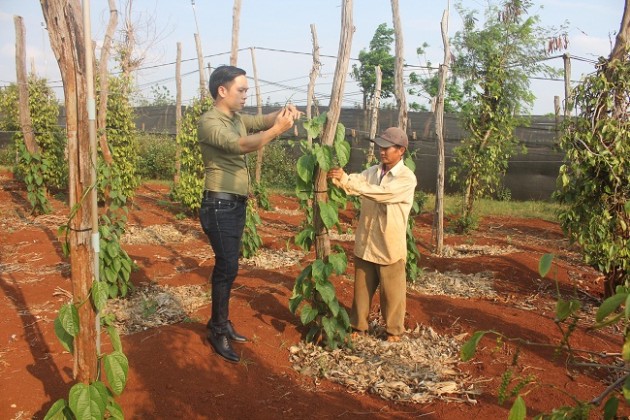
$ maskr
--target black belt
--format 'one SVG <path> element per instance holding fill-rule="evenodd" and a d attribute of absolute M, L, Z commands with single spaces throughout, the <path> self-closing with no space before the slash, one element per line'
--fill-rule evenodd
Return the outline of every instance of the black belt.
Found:
<path fill-rule="evenodd" d="M 216 199 L 229 201 L 246 202 L 247 200 L 247 196 L 237 194 L 222 192 L 217 192 L 206 190 L 205 189 L 203 197 L 206 199 Z"/>

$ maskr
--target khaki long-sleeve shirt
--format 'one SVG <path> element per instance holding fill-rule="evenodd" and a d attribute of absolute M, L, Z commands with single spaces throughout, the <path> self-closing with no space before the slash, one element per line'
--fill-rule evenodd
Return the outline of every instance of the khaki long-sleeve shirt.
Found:
<path fill-rule="evenodd" d="M 239 138 L 247 135 L 249 131 L 258 131 L 269 128 L 265 123 L 262 115 L 252 115 L 236 113 L 232 118 L 214 107 L 201 116 L 198 126 L 198 138 L 205 169 L 205 189 L 217 192 L 226 192 L 247 196 L 249 187 L 249 180 L 245 157 L 241 151 L 238 142 Z"/>
<path fill-rule="evenodd" d="M 412 207 L 417 179 L 414 173 L 400 161 L 380 179 L 382 165 L 375 165 L 360 173 L 348 175 L 344 174 L 337 184 L 349 194 L 362 196 L 360 217 L 356 232 L 354 254 L 364 260 L 383 265 L 389 265 L 402 260 L 406 261 L 407 252 L 406 245 L 406 233 L 408 218 Z"/>

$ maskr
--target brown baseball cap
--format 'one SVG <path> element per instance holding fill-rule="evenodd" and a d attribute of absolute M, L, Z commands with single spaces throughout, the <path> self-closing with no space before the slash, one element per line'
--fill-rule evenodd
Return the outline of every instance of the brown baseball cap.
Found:
<path fill-rule="evenodd" d="M 402 147 L 408 148 L 408 137 L 406 133 L 401 129 L 397 127 L 390 127 L 384 131 L 381 135 L 373 140 L 374 143 L 380 147 L 386 148 L 395 145 L 404 146 Z"/>

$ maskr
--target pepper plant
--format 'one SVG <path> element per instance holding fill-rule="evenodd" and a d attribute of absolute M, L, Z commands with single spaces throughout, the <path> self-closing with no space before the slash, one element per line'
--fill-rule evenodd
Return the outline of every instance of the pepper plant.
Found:
<path fill-rule="evenodd" d="M 334 252 L 322 258 L 318 258 L 302 270 L 296 280 L 289 303 L 289 308 L 293 314 L 299 314 L 302 324 L 310 328 L 306 336 L 306 341 L 323 342 L 327 347 L 332 349 L 349 344 L 350 321 L 346 310 L 340 305 L 330 278 L 334 274 L 340 275 L 345 273 L 347 266 L 347 257 L 341 246 L 334 246 Z M 313 217 L 313 202 L 315 195 L 315 182 L 314 177 L 317 167 L 326 173 L 334 166 L 344 167 L 348 162 L 350 155 L 350 145 L 345 139 L 345 129 L 342 124 L 338 124 L 334 141 L 332 146 L 320 144 L 314 141 L 311 146 L 305 141 L 301 142 L 302 156 L 298 159 L 297 168 L 296 194 L 306 216 L 301 230 L 294 238 L 296 244 L 306 251 L 310 250 L 314 244 L 316 232 Z M 317 203 L 323 224 L 327 230 L 335 227 L 339 228 L 338 209 L 346 206 L 345 193 L 329 182 L 328 186 L 329 190 L 327 202 L 321 200 Z M 326 113 L 303 124 L 313 139 L 319 137 L 326 120 Z"/>

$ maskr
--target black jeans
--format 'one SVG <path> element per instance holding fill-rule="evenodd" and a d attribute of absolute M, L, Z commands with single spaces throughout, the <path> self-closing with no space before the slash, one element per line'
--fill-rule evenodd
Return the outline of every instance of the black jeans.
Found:
<path fill-rule="evenodd" d="M 215 254 L 215 265 L 211 279 L 212 291 L 211 295 L 212 305 L 210 327 L 215 334 L 225 334 L 229 317 L 229 302 L 232 285 L 237 275 L 242 236 L 246 219 L 247 202 L 210 198 L 203 198 L 199 215 L 202 228 L 209 239 L 212 248 Z"/>

